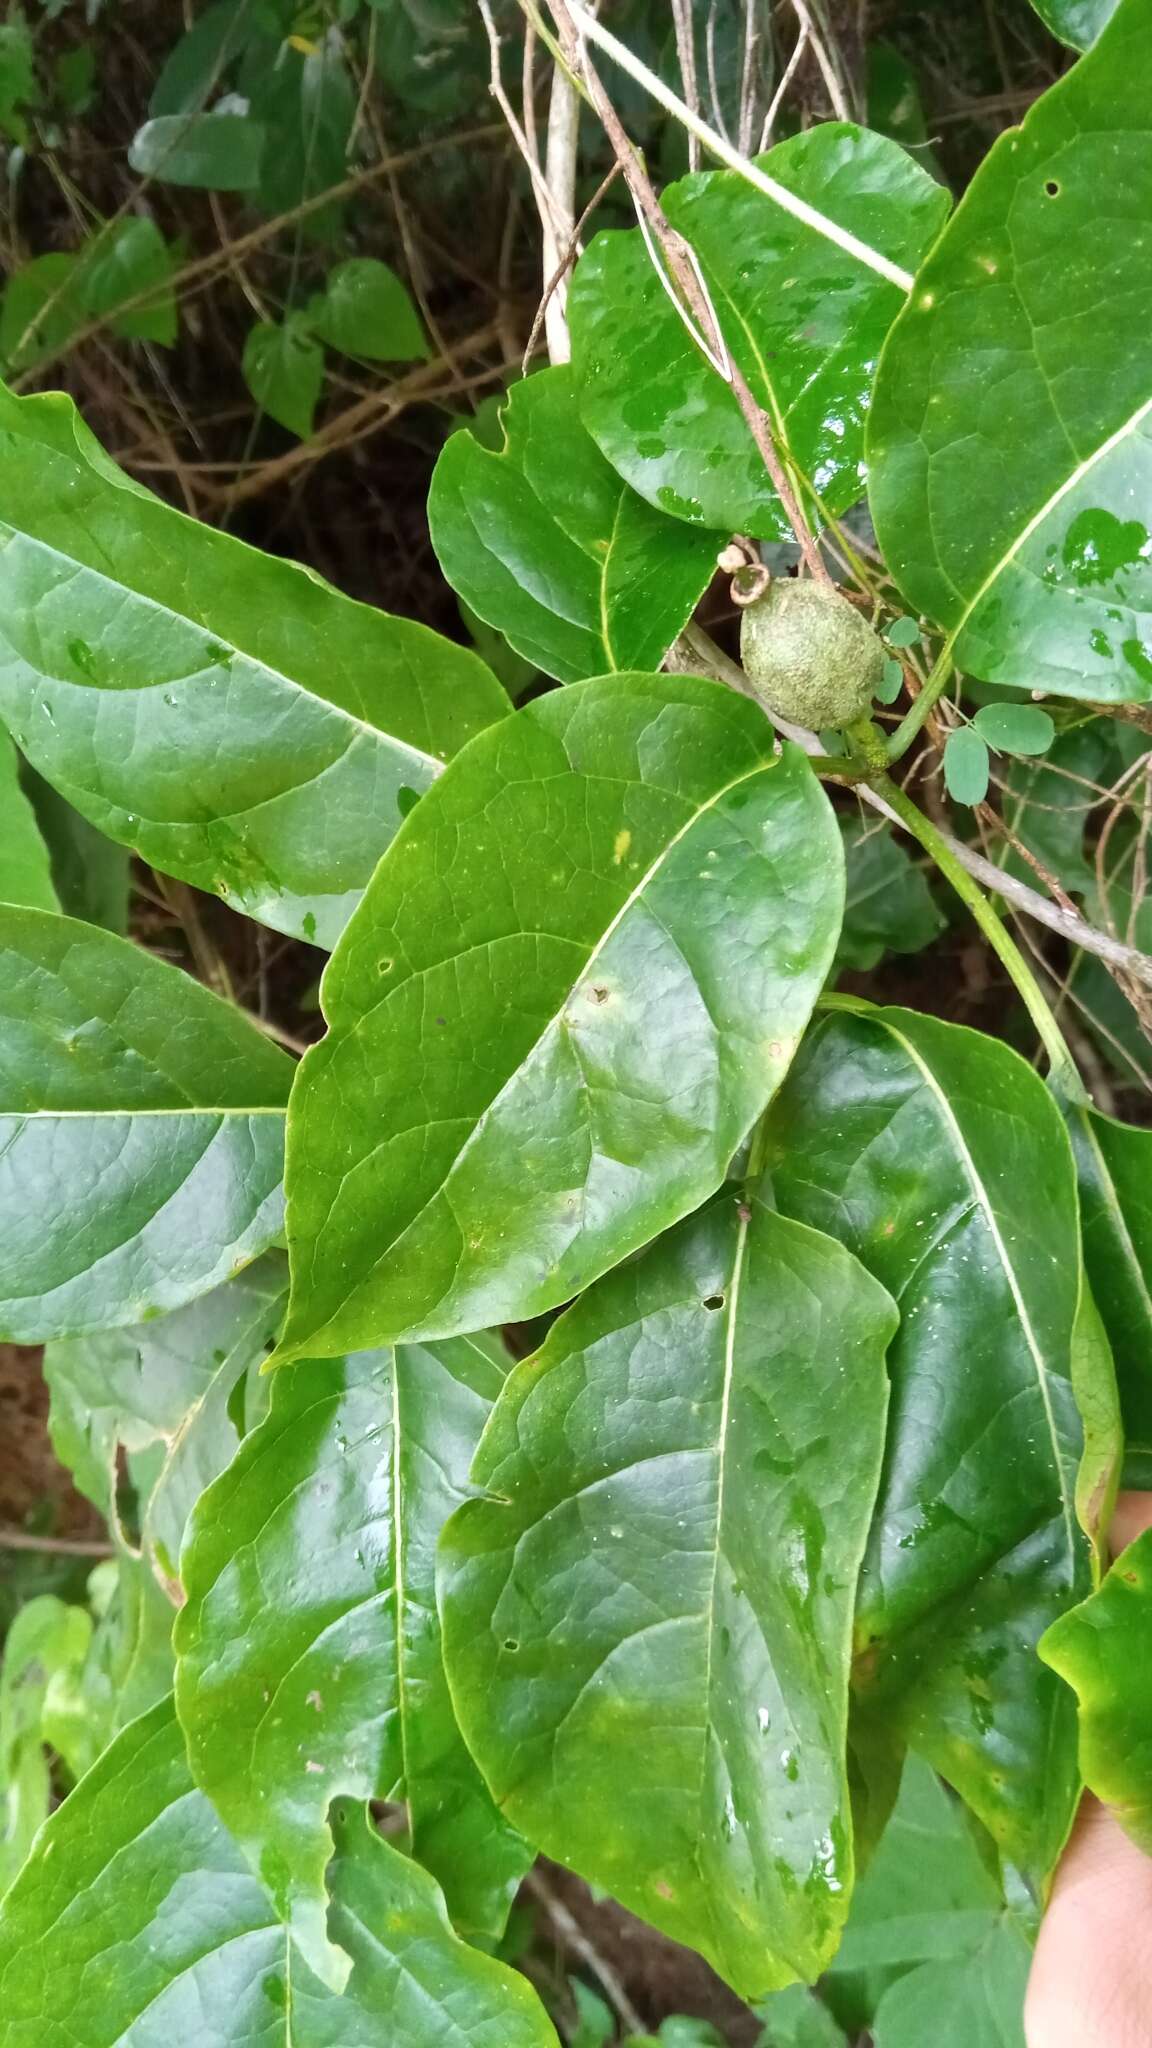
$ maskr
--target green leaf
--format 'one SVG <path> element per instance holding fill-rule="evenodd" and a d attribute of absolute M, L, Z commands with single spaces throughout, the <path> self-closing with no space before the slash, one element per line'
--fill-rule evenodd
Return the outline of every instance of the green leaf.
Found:
<path fill-rule="evenodd" d="M 834 815 L 805 757 L 792 747 L 777 755 L 773 731 L 753 702 L 697 677 L 626 675 L 595 680 L 536 700 L 471 746 L 406 822 L 323 979 L 329 1036 L 305 1057 L 294 1096 L 290 1162 L 292 1301 L 281 1357 L 490 1327 L 553 1307 L 708 1197 L 785 1071 L 832 958 L 842 905 L 842 859 Z"/>
<path fill-rule="evenodd" d="M 258 45 L 247 53 L 238 83 L 250 100 L 251 113 L 268 139 L 260 163 L 259 204 L 273 218 L 328 190 L 345 178 L 358 93 L 345 60 L 340 32 L 333 28 L 304 50 L 290 40 L 280 43 L 270 64 Z M 303 218 L 298 230 L 306 239 L 329 244 L 340 232 L 342 205 L 335 201 Z"/>
<path fill-rule="evenodd" d="M 892 44 L 869 36 L 865 53 L 867 126 L 899 142 L 934 177 L 944 181 L 930 140 L 917 73 L 902 52 Z"/>
<path fill-rule="evenodd" d="M 883 629 L 883 636 L 890 646 L 901 648 L 908 648 L 918 643 L 922 637 L 920 624 L 917 619 L 907 616 L 902 616 L 894 620 Z"/>
<path fill-rule="evenodd" d="M 712 170 L 667 186 L 661 198 L 673 227 L 688 238 L 702 266 L 726 343 L 789 452 L 797 475 L 829 513 L 841 512 L 863 495 L 863 420 L 879 345 L 901 305 L 901 290 L 797 221 L 733 172 Z M 776 539 L 793 536 L 729 385 L 709 366 L 671 302 L 638 230 L 599 235 L 576 267 L 568 302 L 584 421 L 615 469 L 656 508 L 695 524 Z M 782 143 L 755 161 L 776 180 L 903 267 L 914 269 L 948 213 L 949 196 L 892 141 L 846 124 L 828 122 Z"/>
<path fill-rule="evenodd" d="M 136 132 L 128 153 L 129 166 L 136 173 L 168 184 L 219 191 L 250 191 L 259 183 L 266 130 L 247 113 L 219 111 L 160 116 L 149 120 Z"/>
<path fill-rule="evenodd" d="M 67 1605 L 52 1595 L 44 1595 L 28 1601 L 17 1614 L 7 1634 L 0 1669 L 0 1897 L 25 1861 L 35 1834 L 47 1816 L 51 1802 L 51 1783 L 43 1726 L 44 1705 L 51 1683 L 81 1665 L 91 1633 L 91 1619 L 83 1608 Z"/>
<path fill-rule="evenodd" d="M 610 670 L 658 666 L 713 577 L 722 535 L 693 533 L 656 511 L 619 479 L 580 423 L 571 368 L 558 366 L 512 386 L 504 408 L 505 447 L 494 455 L 466 428 L 450 437 L 434 472 L 427 511 L 433 543 L 447 579 L 479 616 L 505 634 L 513 648 L 547 673 L 568 682 Z"/>
<path fill-rule="evenodd" d="M 499 1935 L 513 1891 L 531 1858 L 493 1807 L 456 1727 L 442 1664 L 434 1591 L 435 1545 L 445 1518 L 466 1494 L 471 1455 L 503 1374 L 494 1346 L 465 1338 L 433 1349 L 364 1352 L 274 1375 L 271 1410 L 197 1508 L 181 1565 L 188 1598 L 177 1625 L 177 1701 L 195 1777 L 259 1872 L 312 1969 L 338 1987 L 345 1974 L 325 1935 L 324 1871 L 333 1847 L 325 1816 L 336 1795 L 407 1799 L 415 1854 L 444 1883 L 455 1919 L 470 1932 Z"/>
<path fill-rule="evenodd" d="M 768 2022 L 764 2032 L 759 2038 L 755 2048 L 848 2048 L 846 2037 L 826 2007 L 806 1988 L 793 1986 L 774 1994 L 758 2008 L 758 2014 Z"/>
<path fill-rule="evenodd" d="M 238 1013 L 180 971 L 106 932 L 50 913 L 0 906 L 0 1334 L 20 1343 L 126 1323 L 179 1306 L 256 1257 L 279 1233 L 284 1109 L 293 1072 L 291 1062 Z"/>
<path fill-rule="evenodd" d="M 889 1359 L 893 1390 L 886 1469 L 856 1609 L 860 1708 L 926 1758 L 955 1786 L 1015 1864 L 1043 1879 L 1063 1844 L 1078 1792 L 1072 1702 L 1035 1665 L 1035 1645 L 1044 1627 L 1092 1583 L 1092 1549 L 1076 1518 L 1077 1469 L 1085 1436 L 1072 1390 L 1081 1264 L 1073 1161 L 1059 1111 L 1038 1076 L 1008 1047 L 963 1028 L 896 1009 L 830 1015 L 812 1032 L 772 1115 L 769 1166 L 776 1198 L 785 1212 L 842 1237 L 898 1300 L 903 1321 Z"/>
<path fill-rule="evenodd" d="M 893 657 L 885 661 L 882 673 L 882 679 L 874 694 L 880 703 L 887 705 L 895 702 L 904 687 L 904 671 L 901 663 Z"/>
<path fill-rule="evenodd" d="M 978 1851 L 962 1809 L 926 1764 L 912 1756 L 905 1763 L 898 1801 L 875 1855 L 858 1884 L 843 1941 L 831 1967 L 837 1973 L 908 1968 L 927 1962 L 947 1961 L 975 1952 L 993 1929 L 1004 1907 L 1001 1890 Z"/>
<path fill-rule="evenodd" d="M 129 216 L 104 228 L 80 255 L 75 283 L 88 317 L 111 315 L 111 331 L 126 337 L 172 345 L 178 337 L 177 304 L 171 281 L 174 273 L 173 258 L 161 232 L 152 218 Z M 115 309 L 123 302 L 148 292 L 147 302 L 117 315 Z"/>
<path fill-rule="evenodd" d="M 983 705 L 975 714 L 973 724 L 988 747 L 1019 755 L 1042 755 L 1049 750 L 1055 737 L 1056 728 L 1050 715 L 1037 707 L 1001 702 Z"/>
<path fill-rule="evenodd" d="M 52 881 L 64 913 L 122 935 L 127 931 L 130 856 L 127 849 L 106 838 L 32 769 L 26 768 L 22 780 L 50 856 Z"/>
<path fill-rule="evenodd" d="M 114 1521 L 117 1451 L 135 1455 L 156 1443 L 171 1452 L 223 1369 L 238 1350 L 258 1364 L 271 1345 L 287 1274 L 282 1256 L 273 1252 L 233 1279 L 168 1315 L 134 1326 L 95 1331 L 82 1337 L 60 1339 L 46 1347 L 42 1371 L 50 1391 L 49 1426 L 56 1458 L 70 1471 L 76 1484 L 109 1521 Z"/>
<path fill-rule="evenodd" d="M 305 316 L 294 314 L 280 324 L 261 322 L 250 329 L 245 342 L 242 361 L 243 379 L 259 405 L 277 422 L 302 438 L 311 433 L 324 375 L 324 351 L 311 335 Z"/>
<path fill-rule="evenodd" d="M 1131 1127 L 1092 1111 L 1077 1111 L 1070 1117 L 1069 1128 L 1078 1167 L 1086 1268 L 1114 1356 L 1128 1451 L 1152 1461 L 1152 1132 Z"/>
<path fill-rule="evenodd" d="M 51 1723 L 52 1740 L 61 1748 L 75 1777 L 92 1767 L 122 1728 L 170 1694 L 173 1678 L 172 1630 L 175 1610 L 145 1561 L 122 1544 L 115 1558 L 98 1567 L 90 1582 L 90 1597 L 99 1617 L 63 1723 L 58 1709 Z"/>
<path fill-rule="evenodd" d="M 426 360 L 430 353 L 423 327 L 406 287 L 388 265 L 373 257 L 345 259 L 329 273 L 323 294 L 312 301 L 307 315 L 316 332 L 331 346 L 347 354 L 372 361 L 403 362 Z"/>
<path fill-rule="evenodd" d="M 474 655 L 411 621 L 396 619 L 343 597 L 311 572 L 195 523 L 131 482 L 112 465 L 64 397 L 0 395 L 0 711 L 33 764 L 93 823 L 166 873 L 222 894 L 248 914 L 322 945 L 333 943 L 402 814 L 403 793 L 426 790 L 446 757 L 509 707 L 498 682 Z"/>
<path fill-rule="evenodd" d="M 10 273 L 0 301 L 0 368 L 8 376 L 34 365 L 40 358 L 65 348 L 75 332 L 84 324 L 85 310 L 76 286 L 77 257 L 63 252 L 37 256 Z"/>
<path fill-rule="evenodd" d="M 876 966 L 887 951 L 912 954 L 931 943 L 946 926 L 924 874 L 895 839 L 889 826 L 859 817 L 843 817 L 840 822 L 846 857 L 847 883 L 844 917 L 836 958 L 839 967 L 867 971 Z"/>
<path fill-rule="evenodd" d="M 611 2009 L 579 1979 L 568 1977 L 568 1987 L 577 2015 L 575 2028 L 568 2037 L 568 2048 L 609 2048 L 616 2039 L 616 2021 Z"/>
<path fill-rule="evenodd" d="M 1025 1931 L 1015 1918 L 1005 1915 L 976 1953 L 956 1962 L 926 1964 L 899 1980 L 883 1997 L 873 2027 L 874 2048 L 922 2048 L 929 2041 L 933 2048 L 1026 2048 L 1023 2026 L 1024 1998 L 1031 1961 L 1031 1948 Z"/>
<path fill-rule="evenodd" d="M 950 732 L 945 744 L 943 761 L 946 789 L 953 800 L 966 805 L 974 805 L 983 802 L 989 788 L 990 768 L 988 745 L 974 726 L 961 726 Z"/>
<path fill-rule="evenodd" d="M 1152 481 L 1152 370 L 1138 341 L 1152 319 L 1152 242 L 1132 229 L 1152 211 L 1147 0 L 1122 0 L 1095 47 L 995 142 L 921 271 L 881 358 L 868 434 L 869 491 L 878 537 L 891 572 L 911 605 L 946 626 L 959 668 L 995 683 L 1101 700 L 1152 698 L 1152 534 L 1139 513 Z"/>
<path fill-rule="evenodd" d="M 1146 1707 L 1152 1682 L 1152 1531 L 1146 1531 L 1121 1553 L 1096 1593 L 1054 1623 L 1040 1642 L 1040 1656 L 1074 1689 L 1079 1703 L 1080 1763 L 1087 1787 L 1107 1804 L 1126 1831 L 1145 1851 L 1152 1852 L 1152 1736 Z"/>
<path fill-rule="evenodd" d="M 25 21 L 18 15 L 0 26 L 0 132 L 7 128 L 18 140 L 22 140 L 23 124 L 12 120 L 20 107 L 37 104 L 38 96 L 35 74 L 35 51 L 32 35 Z"/>
<path fill-rule="evenodd" d="M 1080 52 L 1091 47 L 1116 9 L 1117 0 L 1032 0 L 1032 5 L 1050 30 L 1061 41 Z"/>
<path fill-rule="evenodd" d="M 557 2048 L 555 2033 L 526 1981 L 454 1937 L 433 1880 L 372 1832 L 363 1813 L 341 1805 L 334 1814 L 336 1854 L 329 1871 L 333 1936 L 352 1958 L 352 1974 L 342 1999 L 325 1990 L 290 1944 L 262 1889 L 189 1775 L 181 1732 L 167 1700 L 129 1727 L 51 1819 L 0 1913 L 0 1969 L 5 1989 L 0 2048 L 35 2039 L 41 2048 L 71 2048 L 81 2011 L 85 2048 L 157 2048 L 174 2038 L 232 2048 L 379 2048 L 384 2041 L 419 2048 Z"/>
<path fill-rule="evenodd" d="M 32 806 L 19 783 L 19 758 L 6 732 L 0 727 L 0 901 L 52 912 L 61 908 L 52 879 L 48 851 L 41 836 Z"/>
<path fill-rule="evenodd" d="M 276 0 L 217 0 L 199 13 L 192 27 L 175 43 L 160 70 L 148 104 L 151 115 L 186 115 L 200 113 L 213 93 L 217 91 L 236 58 L 253 45 L 261 46 L 266 61 L 273 62 L 280 39 L 280 18 L 283 13 Z"/>
<path fill-rule="evenodd" d="M 440 1592 L 448 1672 L 462 1729 L 502 1810 L 546 1851 L 703 1956 L 746 1998 L 820 1972 L 835 1951 L 851 1894 L 853 1861 L 845 1753 L 852 1603 L 880 1467 L 887 1396 L 883 1354 L 896 1325 L 893 1302 L 838 1245 L 765 1209 L 728 1197 L 601 1282 L 555 1324 L 540 1352 L 513 1371 L 481 1442 L 472 1477 L 489 1495 L 461 1507 L 442 1537 Z"/>

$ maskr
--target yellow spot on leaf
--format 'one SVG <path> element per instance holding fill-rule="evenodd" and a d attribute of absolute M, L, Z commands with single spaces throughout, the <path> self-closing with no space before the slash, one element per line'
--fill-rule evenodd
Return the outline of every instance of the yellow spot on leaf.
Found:
<path fill-rule="evenodd" d="M 632 836 L 631 831 L 625 828 L 617 833 L 614 843 L 613 860 L 615 865 L 620 865 L 631 846 Z"/>

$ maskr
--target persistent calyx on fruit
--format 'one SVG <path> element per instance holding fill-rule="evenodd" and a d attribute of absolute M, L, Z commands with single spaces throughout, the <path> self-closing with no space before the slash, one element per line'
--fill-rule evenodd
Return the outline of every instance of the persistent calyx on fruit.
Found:
<path fill-rule="evenodd" d="M 844 727 L 863 717 L 882 678 L 885 656 L 883 645 L 861 614 L 834 588 L 812 580 L 774 579 L 765 595 L 745 607 L 742 618 L 741 649 L 744 671 L 767 710 L 813 730 Z"/>

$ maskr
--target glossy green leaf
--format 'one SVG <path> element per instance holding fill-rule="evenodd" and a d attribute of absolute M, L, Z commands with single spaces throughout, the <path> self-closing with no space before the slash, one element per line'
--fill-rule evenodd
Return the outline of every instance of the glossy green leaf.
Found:
<path fill-rule="evenodd" d="M 170 1314 L 133 1326 L 95 1331 L 83 1337 L 60 1339 L 46 1347 L 42 1369 L 50 1392 L 49 1425 L 54 1452 L 76 1484 L 110 1522 L 114 1520 L 117 1449 L 133 1455 L 159 1443 L 167 1454 L 235 1351 L 250 1346 L 249 1357 L 260 1360 L 275 1334 L 277 1305 L 286 1284 L 286 1266 L 280 1254 L 270 1253 L 237 1277 Z"/>
<path fill-rule="evenodd" d="M 302 438 L 311 433 L 324 376 L 324 353 L 299 313 L 280 323 L 260 322 L 251 329 L 246 338 L 242 361 L 243 378 L 258 405 L 280 424 Z"/>
<path fill-rule="evenodd" d="M 503 632 L 516 651 L 559 680 L 574 681 L 602 671 L 657 667 L 711 581 L 723 535 L 691 532 L 652 508 L 615 474 L 580 421 L 571 368 L 558 366 L 512 386 L 503 413 L 505 444 L 500 453 L 489 452 L 467 428 L 452 436 L 438 460 L 429 498 L 429 529 L 445 576 L 480 618 Z"/>
<path fill-rule="evenodd" d="M 1044 1627 L 1092 1584 L 1091 1547 L 1076 1518 L 1077 1476 L 1085 1436 L 1073 1392 L 1080 1258 L 1074 1163 L 1059 1112 L 1039 1077 L 1008 1047 L 966 1029 L 896 1009 L 834 1014 L 814 1028 L 773 1113 L 769 1172 L 781 1208 L 842 1238 L 900 1302 L 902 1322 L 890 1357 L 893 1391 L 886 1468 L 856 1610 L 860 1707 L 925 1757 L 958 1789 L 1015 1864 L 1042 1880 L 1062 1846 L 1078 1792 L 1072 1702 L 1037 1666 L 1034 1647 Z"/>
<path fill-rule="evenodd" d="M 956 802 L 971 806 L 983 802 L 988 790 L 990 778 L 989 747 L 974 726 L 961 726 L 948 733 L 943 756 L 944 778 L 948 793 Z"/>
<path fill-rule="evenodd" d="M 879 347 L 902 302 L 901 290 L 794 219 L 732 172 L 711 171 L 666 187 L 661 199 L 671 223 L 691 244 L 700 262 L 726 342 L 789 453 L 797 475 L 831 513 L 843 511 L 863 494 L 863 420 Z M 729 386 L 708 364 L 672 305 L 638 230 L 599 235 L 576 267 L 568 302 L 584 422 L 619 473 L 655 507 L 696 525 L 789 539 L 792 533 Z M 847 124 L 826 123 L 787 140 L 755 161 L 771 176 L 899 265 L 914 270 L 947 214 L 949 197 L 895 142 Z"/>
<path fill-rule="evenodd" d="M 125 337 L 173 345 L 178 335 L 177 305 L 171 282 L 175 268 L 171 253 L 157 225 L 150 217 L 131 215 L 113 223 L 99 233 L 83 252 L 75 282 L 87 317 L 108 317 L 112 331 Z M 121 313 L 115 311 L 122 303 L 145 293 L 149 294 L 145 302 Z"/>
<path fill-rule="evenodd" d="M 1152 371 L 1141 338 L 1152 318 L 1152 242 L 1142 230 L 1152 206 L 1147 0 L 1122 0 L 1094 48 L 995 142 L 917 278 L 916 286 L 883 351 L 868 429 L 869 491 L 879 542 L 907 599 L 947 629 L 961 669 L 1001 684 L 1103 700 L 1144 700 L 1152 696 L 1152 530 L 1140 514 L 1152 476 Z"/>
<path fill-rule="evenodd" d="M 52 1595 L 43 1595 L 28 1602 L 19 1611 L 5 1637 L 0 1674 L 0 1893 L 1 1897 L 25 1861 L 37 1830 L 47 1816 L 51 1802 L 51 1783 L 43 1725 L 44 1705 L 51 1683 L 81 1665 L 91 1633 L 91 1620 L 84 1608 L 68 1605 Z"/>
<path fill-rule="evenodd" d="M 284 1110 L 293 1073 L 291 1062 L 237 1012 L 183 973 L 109 933 L 50 913 L 0 906 L 0 1334 L 21 1343 L 126 1323 L 179 1306 L 246 1264 L 279 1235 Z"/>
<path fill-rule="evenodd" d="M 1086 1269 L 1114 1355 L 1128 1454 L 1145 1460 L 1144 1484 L 1152 1470 L 1152 1132 L 1131 1127 L 1092 1111 L 1073 1112 L 1069 1125 L 1078 1168 Z"/>
<path fill-rule="evenodd" d="M 913 953 L 930 944 L 946 925 L 925 876 L 885 824 L 857 816 L 840 820 L 846 860 L 847 880 L 844 919 L 836 955 L 839 966 L 866 972 L 877 965 L 886 952 Z"/>
<path fill-rule="evenodd" d="M 463 1338 L 435 1349 L 407 1348 L 303 1365 L 274 1375 L 272 1409 L 200 1502 L 181 1564 L 188 1599 L 177 1626 L 178 1704 L 195 1776 L 258 1871 L 313 1969 L 338 1987 L 347 1969 L 325 1937 L 324 1871 L 332 1849 L 326 1814 L 334 1795 L 407 1799 L 414 1854 L 441 1879 L 457 1922 L 474 1933 L 498 1934 L 530 1855 L 498 1816 L 458 1733 L 444 1677 L 434 1594 L 435 1545 L 446 1515 L 466 1496 L 470 1458 L 504 1373 L 492 1345 Z"/>
<path fill-rule="evenodd" d="M 48 851 L 38 828 L 33 808 L 22 788 L 19 777 L 19 757 L 6 732 L 0 729 L 0 901 L 50 912 L 61 908 L 53 883 Z"/>
<path fill-rule="evenodd" d="M 1024 1998 L 1031 1961 L 1031 1947 L 1022 1925 L 1013 1916 L 1004 1916 L 975 1953 L 956 1962 L 926 1964 L 904 1977 L 883 1996 L 873 2027 L 874 2048 L 945 2048 L 1026 2048 L 1023 2021 Z"/>
<path fill-rule="evenodd" d="M 1052 1625 L 1040 1643 L 1040 1655 L 1074 1690 L 1079 1701 L 1080 1763 L 1087 1786 L 1111 1808 L 1120 1824 L 1144 1850 L 1152 1854 L 1152 1722 L 1148 1713 L 1152 1687 L 1152 1531 L 1146 1531 L 1121 1553 L 1096 1593 Z"/>
<path fill-rule="evenodd" d="M 404 362 L 426 360 L 430 351 L 420 318 L 402 281 L 388 265 L 373 257 L 353 257 L 335 266 L 326 280 L 324 292 L 309 305 L 308 318 L 315 331 L 334 348 L 371 361 Z"/>
<path fill-rule="evenodd" d="M 832 959 L 842 904 L 842 855 L 834 815 L 803 754 L 776 751 L 773 731 L 752 701 L 699 678 L 623 674 L 541 697 L 470 746 L 406 822 L 326 973 L 321 993 L 330 1035 L 307 1055 L 297 1077 L 289 1150 L 291 1306 L 281 1357 L 460 1332 L 530 1316 L 562 1301 L 708 1196 L 783 1075 Z"/>
<path fill-rule="evenodd" d="M 893 1302 L 840 1246 L 765 1209 L 726 1197 L 596 1286 L 554 1326 L 540 1352 L 513 1371 L 481 1442 L 472 1477 L 489 1495 L 460 1508 L 442 1537 L 440 1590 L 448 1672 L 462 1729 L 502 1809 L 542 1848 L 702 1955 L 746 1998 L 820 1971 L 835 1951 L 851 1894 L 853 1861 L 845 1756 L 852 1603 L 879 1472 L 887 1395 L 883 1356 L 896 1322 Z"/>
<path fill-rule="evenodd" d="M 168 184 L 219 191 L 250 191 L 259 183 L 265 139 L 265 128 L 247 113 L 216 111 L 160 116 L 148 120 L 135 134 L 128 155 L 129 166 L 139 174 Z"/>
<path fill-rule="evenodd" d="M 1079 51 L 1087 50 L 1095 41 L 1115 10 L 1118 0 L 1032 0 L 1033 7 L 1058 39 Z"/>
<path fill-rule="evenodd" d="M 1002 702 L 983 705 L 975 714 L 972 724 L 989 747 L 1020 755 L 1040 755 L 1046 753 L 1054 740 L 1056 728 L 1050 715 L 1037 707 Z"/>
<path fill-rule="evenodd" d="M 0 397 L 0 710 L 32 764 L 94 823 L 164 871 L 226 896 L 246 913 L 322 945 L 334 942 L 412 794 L 427 789 L 447 755 L 508 709 L 500 684 L 474 655 L 420 626 L 350 601 L 308 571 L 195 523 L 129 481 L 109 461 L 63 396 Z"/>
<path fill-rule="evenodd" d="M 174 2038 L 214 2048 L 418 2048 L 556 2048 L 556 2034 L 526 1981 L 454 1937 L 433 1880 L 373 1832 L 362 1812 L 341 1805 L 333 1817 L 337 1851 L 329 1872 L 333 1936 L 352 1958 L 352 1975 L 342 1998 L 325 1990 L 290 1944 L 262 1889 L 189 1775 L 181 1732 L 167 1700 L 131 1725 L 51 1819 L 0 1913 L 0 2048 L 76 2048 L 78 2012 L 86 2048 L 165 2048 Z"/>

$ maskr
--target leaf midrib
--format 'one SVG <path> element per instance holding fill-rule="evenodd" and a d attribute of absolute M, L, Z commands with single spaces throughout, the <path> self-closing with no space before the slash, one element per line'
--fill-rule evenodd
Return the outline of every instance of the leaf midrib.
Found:
<path fill-rule="evenodd" d="M 623 921 L 655 880 L 666 861 L 691 831 L 735 789 L 774 768 L 781 757 L 771 754 L 725 785 L 694 811 L 656 856 L 608 924 L 571 983 L 559 1008 L 545 1020 L 534 1042 L 480 1115 L 440 1180 L 396 1237 L 383 1247 L 362 1278 L 333 1314 L 342 1313 L 349 1300 L 369 1283 L 386 1259 L 393 1255 L 448 1186 L 460 1166 L 497 1111 L 505 1096 L 517 1085 L 523 1070 L 549 1033 L 559 1028 L 577 982 L 591 971 Z M 370 1013 L 363 1012 L 352 1027 L 353 1033 Z"/>
<path fill-rule="evenodd" d="M 950 1102 L 931 1069 L 909 1039 L 887 1018 L 883 1025 L 898 1042 L 921 1075 L 938 1105 L 939 1113 L 953 1135 L 960 1158 L 987 1225 L 1014 1302 L 1038 1384 L 1051 1445 L 1053 1464 L 1058 1481 L 1068 1553 L 1073 1558 L 1076 1554 L 1074 1508 L 1067 1481 L 1048 1384 L 1047 1368 L 989 1195 Z"/>
<path fill-rule="evenodd" d="M 236 658 L 249 664 L 272 683 L 296 693 L 369 737 L 375 744 L 383 744 L 431 766 L 434 774 L 442 772 L 445 760 L 374 725 L 323 696 L 259 656 L 253 655 L 223 634 L 218 634 L 174 605 L 162 603 L 19 528 L 0 519 L 0 535 L 7 534 L 107 587 L 118 595 L 119 601 L 141 606 L 165 619 L 178 618 L 185 626 L 230 649 Z M 170 678 L 105 693 L 98 685 L 73 683 L 69 678 L 58 676 L 51 679 L 66 688 L 87 689 L 125 699 L 140 698 L 172 686 Z M 26 659 L 17 649 L 12 649 L 19 661 Z M 187 683 L 188 676 L 176 679 Z"/>
<path fill-rule="evenodd" d="M 1152 414 L 1152 395 L 1087 457 L 1082 460 L 1024 525 L 990 570 L 979 587 L 967 602 L 960 618 L 950 630 L 941 653 L 940 660 L 950 659 L 960 636 L 982 603 L 1023 548 L 1056 509 L 1095 468 L 1102 461 L 1135 432 L 1145 418 Z M 958 596 L 964 596 L 945 569 L 937 551 L 937 565 Z"/>

